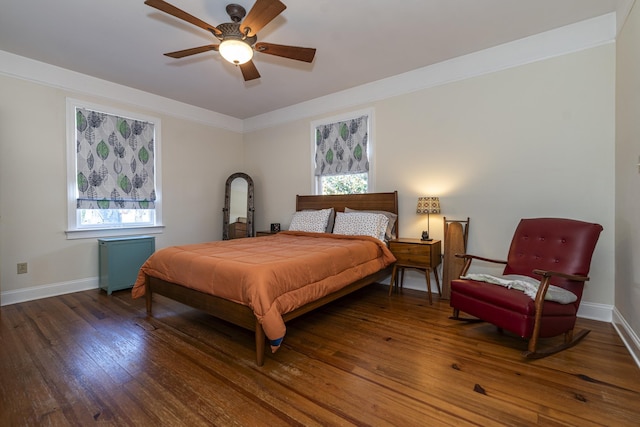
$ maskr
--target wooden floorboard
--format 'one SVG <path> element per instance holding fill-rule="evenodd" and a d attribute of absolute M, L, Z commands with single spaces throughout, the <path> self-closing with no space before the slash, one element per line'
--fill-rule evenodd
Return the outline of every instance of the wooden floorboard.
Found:
<path fill-rule="evenodd" d="M 409 290 L 389 297 L 385 286 L 373 285 L 290 322 L 284 344 L 276 354 L 267 355 L 264 367 L 255 366 L 253 333 L 218 320 L 206 314 L 155 295 L 154 317 L 146 317 L 144 299 L 132 300 L 129 291 L 118 291 L 109 296 L 98 289 L 2 307 L 0 311 L 0 426 L 56 425 L 191 426 L 325 426 L 330 425 L 387 426 L 526 426 L 531 425 L 640 426 L 640 371 L 610 324 L 579 318 L 578 327 L 591 329 L 591 333 L 576 347 L 538 361 L 520 357 L 527 344 L 515 336 L 497 334 L 496 328 L 484 323 L 466 324 L 451 320 L 447 300 L 428 305 L 425 293 Z"/>

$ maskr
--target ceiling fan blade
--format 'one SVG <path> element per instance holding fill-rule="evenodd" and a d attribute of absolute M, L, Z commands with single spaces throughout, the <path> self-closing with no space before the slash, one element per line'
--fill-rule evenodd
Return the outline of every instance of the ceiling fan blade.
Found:
<path fill-rule="evenodd" d="M 250 61 L 240 65 L 239 66 L 242 72 L 245 81 L 249 81 L 255 79 L 260 78 L 260 75 L 254 63 L 250 59 Z"/>
<path fill-rule="evenodd" d="M 246 27 L 251 28 L 247 35 L 250 37 L 255 36 L 257 32 L 286 9 L 286 5 L 278 0 L 257 0 L 240 26 L 242 32 L 244 33 Z"/>
<path fill-rule="evenodd" d="M 218 35 L 223 33 L 219 29 L 201 20 L 166 2 L 162 0 L 146 0 L 144 3 L 168 14 L 211 32 Z"/>
<path fill-rule="evenodd" d="M 290 59 L 307 62 L 312 62 L 314 58 L 316 50 L 315 48 L 309 48 L 283 45 L 260 42 L 255 44 L 255 50 L 262 53 L 283 57 Z"/>
<path fill-rule="evenodd" d="M 166 53 L 163 55 L 175 58 L 181 58 L 192 55 L 202 53 L 208 51 L 213 50 L 217 51 L 219 46 L 220 45 L 207 45 L 205 46 L 197 47 L 178 51 Z"/>

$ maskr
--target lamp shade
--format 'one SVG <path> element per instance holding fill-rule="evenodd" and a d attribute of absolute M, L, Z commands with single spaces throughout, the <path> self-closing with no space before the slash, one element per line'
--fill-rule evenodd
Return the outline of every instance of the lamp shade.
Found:
<path fill-rule="evenodd" d="M 417 214 L 433 214 L 440 213 L 440 204 L 439 197 L 426 196 L 424 197 L 419 197 L 418 200 L 416 211 Z"/>
<path fill-rule="evenodd" d="M 220 43 L 218 50 L 221 55 L 228 61 L 233 64 L 237 65 L 244 64 L 253 58 L 253 48 L 247 43 L 239 39 L 230 38 L 232 39 L 226 39 Z"/>

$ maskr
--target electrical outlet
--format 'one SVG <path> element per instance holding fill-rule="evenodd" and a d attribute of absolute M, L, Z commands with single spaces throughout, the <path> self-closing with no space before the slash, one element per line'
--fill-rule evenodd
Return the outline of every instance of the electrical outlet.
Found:
<path fill-rule="evenodd" d="M 25 263 L 18 263 L 17 266 L 17 274 L 26 274 L 28 271 L 28 265 L 25 261 Z"/>

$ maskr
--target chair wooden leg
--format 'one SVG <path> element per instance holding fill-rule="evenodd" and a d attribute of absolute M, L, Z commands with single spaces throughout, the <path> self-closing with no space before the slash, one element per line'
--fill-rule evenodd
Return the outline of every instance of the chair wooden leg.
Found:
<path fill-rule="evenodd" d="M 449 319 L 454 320 L 462 321 L 468 323 L 475 323 L 484 322 L 482 319 L 461 317 L 460 314 L 460 310 L 455 308 L 454 307 L 452 316 L 449 317 Z"/>
<path fill-rule="evenodd" d="M 564 342 L 566 343 L 570 343 L 573 339 L 573 329 L 564 334 Z"/>

